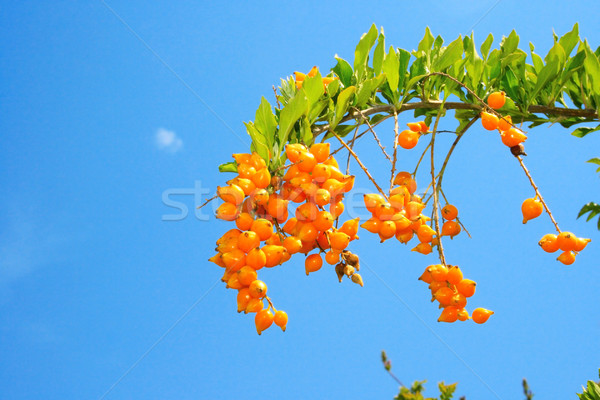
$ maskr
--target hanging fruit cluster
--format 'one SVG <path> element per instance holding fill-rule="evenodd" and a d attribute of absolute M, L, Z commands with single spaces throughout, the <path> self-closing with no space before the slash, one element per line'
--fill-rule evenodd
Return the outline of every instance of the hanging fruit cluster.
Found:
<path fill-rule="evenodd" d="M 331 156 L 329 143 L 317 143 L 308 148 L 301 144 L 287 144 L 285 151 L 289 162 L 282 177 L 275 170 L 273 176 L 259 154 L 234 154 L 239 175 L 227 182 L 227 186 L 218 188 L 217 194 L 224 201 L 215 212 L 218 219 L 235 222 L 237 229 L 231 229 L 217 240 L 217 254 L 208 260 L 226 269 L 222 278 L 228 288 L 238 290 L 237 301 L 237 312 L 256 313 L 255 324 L 259 334 L 274 323 L 285 330 L 287 322 L 287 313 L 276 310 L 267 294 L 267 285 L 259 279 L 257 272 L 264 267 L 271 268 L 288 261 L 294 253 L 305 254 L 305 271 L 307 275 L 320 269 L 323 264 L 323 254 L 326 262 L 332 265 L 337 264 L 336 271 L 341 282 L 339 270 L 357 284 L 363 285 L 362 277 L 357 272 L 359 268 L 358 257 L 347 250 L 349 243 L 357 238 L 358 218 L 345 221 L 339 228 L 333 227 L 344 210 L 343 195 L 353 188 L 354 176 L 342 174 L 335 158 Z M 289 202 L 298 204 L 293 217 L 289 217 Z"/>

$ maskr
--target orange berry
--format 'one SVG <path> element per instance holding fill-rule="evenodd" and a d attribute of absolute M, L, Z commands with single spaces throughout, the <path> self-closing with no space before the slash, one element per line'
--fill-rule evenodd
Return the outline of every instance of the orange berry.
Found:
<path fill-rule="evenodd" d="M 382 242 L 395 236 L 396 232 L 396 225 L 393 221 L 387 220 L 385 221 L 381 221 L 380 226 L 378 233 L 380 238 Z"/>
<path fill-rule="evenodd" d="M 437 300 L 442 306 L 446 306 L 450 305 L 453 294 L 454 296 L 454 291 L 450 288 L 446 286 L 439 288 L 436 292 L 435 292 L 433 296 L 435 300 Z"/>
<path fill-rule="evenodd" d="M 257 233 L 253 231 L 245 231 L 239 236 L 238 241 L 238 248 L 242 251 L 246 253 L 260 245 L 260 239 Z"/>
<path fill-rule="evenodd" d="M 503 132 L 509 130 L 512 126 L 512 120 L 511 116 L 505 116 L 499 119 L 498 129 Z"/>
<path fill-rule="evenodd" d="M 330 154 L 330 143 L 316 143 L 311 146 L 309 151 L 313 154 L 315 158 L 318 163 L 321 163 L 325 161 L 329 158 Z"/>
<path fill-rule="evenodd" d="M 447 282 L 443 281 L 433 281 L 429 284 L 428 288 L 430 289 L 432 296 L 440 289 L 444 287 L 448 287 Z M 434 298 L 432 301 L 435 300 Z"/>
<path fill-rule="evenodd" d="M 458 213 L 458 212 L 457 208 L 453 205 L 449 204 L 447 204 L 442 208 L 441 213 L 443 218 L 447 220 L 453 220 L 457 217 Z"/>
<path fill-rule="evenodd" d="M 237 298 L 237 311 L 239 312 L 244 311 L 247 307 L 249 302 L 252 298 L 250 295 L 250 293 L 248 288 L 243 288 L 238 291 Z"/>
<path fill-rule="evenodd" d="M 499 109 L 503 107 L 506 99 L 505 92 L 502 91 L 498 92 L 499 91 L 491 93 L 488 97 L 487 102 L 490 107 L 494 109 Z"/>
<path fill-rule="evenodd" d="M 562 232 L 558 235 L 557 240 L 557 242 L 560 250 L 565 251 L 565 252 L 574 250 L 577 246 L 577 238 L 573 233 L 569 232 Z"/>
<path fill-rule="evenodd" d="M 355 219 L 348 220 L 337 230 L 340 232 L 346 233 L 351 239 L 352 240 L 355 238 L 358 232 L 359 222 L 359 218 L 353 218 Z"/>
<path fill-rule="evenodd" d="M 236 206 L 242 203 L 244 199 L 245 195 L 244 191 L 236 184 L 232 184 L 224 187 L 217 187 L 217 193 L 218 197 L 227 202 L 232 204 Z"/>
<path fill-rule="evenodd" d="M 336 250 L 341 251 L 345 249 L 348 246 L 350 238 L 346 233 L 340 232 L 334 232 L 329 235 L 329 242 L 332 250 Z"/>
<path fill-rule="evenodd" d="M 337 201 L 339 202 L 332 203 L 330 206 L 330 213 L 331 213 L 333 217 L 337 219 L 344 211 L 345 207 L 342 201 Z"/>
<path fill-rule="evenodd" d="M 248 286 L 254 281 L 257 279 L 257 274 L 255 269 L 249 266 L 243 266 L 237 273 L 239 282 L 244 286 Z"/>
<path fill-rule="evenodd" d="M 295 217 L 300 221 L 314 221 L 319 211 L 318 207 L 314 203 L 308 202 L 297 207 L 295 213 Z"/>
<path fill-rule="evenodd" d="M 405 171 L 402 171 L 398 173 L 394 179 L 393 184 L 395 185 L 406 186 L 406 187 L 410 193 L 414 193 L 416 190 L 417 185 L 415 180 L 410 173 Z"/>
<path fill-rule="evenodd" d="M 237 218 L 238 214 L 238 208 L 232 203 L 227 202 L 222 204 L 217 208 L 216 213 L 216 218 L 221 219 L 227 221 L 233 221 Z"/>
<path fill-rule="evenodd" d="M 273 234 L 273 226 L 271 222 L 264 218 L 260 218 L 253 221 L 250 230 L 256 233 L 261 241 L 269 239 Z"/>
<path fill-rule="evenodd" d="M 414 233 L 412 229 L 408 228 L 407 229 L 398 231 L 399 230 L 397 230 L 395 235 L 396 239 L 402 243 L 406 244 L 407 243 L 411 240 L 414 235 Z"/>
<path fill-rule="evenodd" d="M 267 168 L 263 168 L 259 170 L 250 178 L 257 188 L 262 189 L 263 189 L 267 188 L 270 184 L 271 180 L 271 175 L 268 170 Z"/>
<path fill-rule="evenodd" d="M 318 234 L 318 231 L 314 224 L 310 223 L 303 223 L 296 236 L 301 239 L 302 242 L 310 243 L 314 242 L 317 238 Z M 301 222 L 298 223 L 301 224 Z"/>
<path fill-rule="evenodd" d="M 257 173 L 256 168 L 249 164 L 241 163 L 243 164 L 239 164 L 237 168 L 239 177 L 241 178 L 250 179 Z"/>
<path fill-rule="evenodd" d="M 252 297 L 255 298 L 261 299 L 266 295 L 267 291 L 267 286 L 263 281 L 259 280 L 255 280 L 249 284 L 249 292 Z"/>
<path fill-rule="evenodd" d="M 578 252 L 583 250 L 591 240 L 592 239 L 586 238 L 577 238 L 577 241 L 576 246 L 574 250 Z"/>
<path fill-rule="evenodd" d="M 333 265 L 339 263 L 340 257 L 340 253 L 337 251 L 331 250 L 327 252 L 325 256 L 325 260 L 328 264 Z"/>
<path fill-rule="evenodd" d="M 287 323 L 288 321 L 288 317 L 286 312 L 281 310 L 277 310 L 274 316 L 274 323 L 278 326 L 284 331 L 286 330 Z"/>
<path fill-rule="evenodd" d="M 522 204 L 521 208 L 523 216 L 523 224 L 527 223 L 530 220 L 536 218 L 541 215 L 543 210 L 543 206 L 541 202 L 536 198 L 527 198 Z"/>
<path fill-rule="evenodd" d="M 381 222 L 377 217 L 373 217 L 361 224 L 361 227 L 372 233 L 379 233 L 381 226 Z"/>
<path fill-rule="evenodd" d="M 449 283 L 456 285 L 463 279 L 463 274 L 461 270 L 458 266 L 451 266 L 448 270 L 447 276 L 446 279 L 447 279 Z"/>
<path fill-rule="evenodd" d="M 225 264 L 226 268 L 232 271 L 237 271 L 246 264 L 245 256 L 244 252 L 239 249 L 235 249 L 222 255 L 222 259 L 224 264 Z"/>
<path fill-rule="evenodd" d="M 308 276 L 310 274 L 309 273 L 318 271 L 322 266 L 323 262 L 322 258 L 320 254 L 313 254 L 308 256 L 305 260 L 305 271 Z"/>
<path fill-rule="evenodd" d="M 251 154 L 241 153 L 235 153 L 237 154 L 232 154 L 232 156 L 236 162 L 236 163 L 241 164 L 249 164 L 251 159 Z"/>
<path fill-rule="evenodd" d="M 433 281 L 433 279 L 429 270 L 426 268 L 422 275 L 417 279 L 420 280 L 426 283 L 432 283 Z"/>
<path fill-rule="evenodd" d="M 429 129 L 430 128 L 426 125 L 425 121 L 419 121 L 420 128 L 420 132 L 423 133 L 427 133 Z"/>
<path fill-rule="evenodd" d="M 254 221 L 254 218 L 249 213 L 243 212 L 238 215 L 238 216 L 235 221 L 237 227 L 242 230 L 249 230 L 251 226 Z"/>
<path fill-rule="evenodd" d="M 419 202 L 415 201 L 409 201 L 405 209 L 406 213 L 406 217 L 412 221 L 415 221 L 419 216 L 421 212 L 425 207 L 425 205 Z"/>
<path fill-rule="evenodd" d="M 294 236 L 290 236 L 286 238 L 285 238 L 283 242 L 283 245 L 289 254 L 294 254 L 300 251 L 302 247 L 302 241 L 298 238 Z"/>
<path fill-rule="evenodd" d="M 426 255 L 430 254 L 432 252 L 432 248 L 430 244 L 422 242 L 423 243 L 420 243 L 410 251 L 413 251 Z"/>
<path fill-rule="evenodd" d="M 463 279 L 457 284 L 456 285 L 456 289 L 459 293 L 468 298 L 474 295 L 476 288 L 476 284 L 477 283 L 472 280 L 468 279 Z"/>
<path fill-rule="evenodd" d="M 418 238 L 420 242 L 424 243 L 428 243 L 432 241 L 433 237 L 436 233 L 436 231 L 429 226 L 425 224 L 419 226 L 416 232 Z"/>
<path fill-rule="evenodd" d="M 441 235 L 444 236 L 449 236 L 452 238 L 457 235 L 461 232 L 461 228 L 459 223 L 455 221 L 446 221 L 442 226 L 442 230 Z"/>
<path fill-rule="evenodd" d="M 244 287 L 239 280 L 239 278 L 237 274 L 234 274 L 229 277 L 229 278 L 226 285 L 226 288 L 233 289 L 241 289 Z"/>
<path fill-rule="evenodd" d="M 565 265 L 570 265 L 574 263 L 575 261 L 575 254 L 571 251 L 565 251 L 556 259 Z"/>
<path fill-rule="evenodd" d="M 445 322 L 450 323 L 455 322 L 458 318 L 458 308 L 452 306 L 448 306 L 443 309 L 439 318 L 438 317 L 438 322 Z"/>
<path fill-rule="evenodd" d="M 555 252 L 559 249 L 559 245 L 557 239 L 557 235 L 553 234 L 545 234 L 538 243 L 542 248 L 545 251 L 551 253 Z"/>
<path fill-rule="evenodd" d="M 374 213 L 377 207 L 385 203 L 386 202 L 384 197 L 378 194 L 365 194 L 363 197 L 364 202 L 366 207 L 369 212 Z"/>
<path fill-rule="evenodd" d="M 257 153 L 253 152 L 250 157 L 249 161 L 247 163 L 254 167 L 257 171 L 266 167 L 266 163 L 264 159 L 259 155 Z"/>
<path fill-rule="evenodd" d="M 470 319 L 470 318 L 469 314 L 467 310 L 463 308 L 459 308 L 457 312 L 458 320 L 463 321 Z"/>
<path fill-rule="evenodd" d="M 225 267 L 225 265 L 222 259 L 222 254 L 220 253 L 215 254 L 215 255 L 208 259 L 208 261 L 212 262 L 221 267 Z"/>
<path fill-rule="evenodd" d="M 317 164 L 316 158 L 315 157 L 312 153 L 308 152 L 302 152 L 304 153 L 300 153 L 299 160 L 297 165 L 300 171 L 305 172 L 309 172 L 313 171 L 313 170 Z"/>
<path fill-rule="evenodd" d="M 430 272 L 433 279 L 433 280 L 442 282 L 447 280 L 448 270 L 449 272 L 448 268 L 441 264 L 438 264 L 428 267 L 428 271 Z"/>
<path fill-rule="evenodd" d="M 316 229 L 320 231 L 325 231 L 329 229 L 333 226 L 334 219 L 331 213 L 327 211 L 318 211 L 316 214 L 316 218 L 314 219 L 313 224 Z"/>
<path fill-rule="evenodd" d="M 481 324 L 485 323 L 494 312 L 493 311 L 482 308 L 476 308 L 472 313 L 472 317 L 471 317 L 473 321 L 479 324 Z"/>
<path fill-rule="evenodd" d="M 271 311 L 267 308 L 260 311 L 256 313 L 255 320 L 255 325 L 258 333 L 260 336 L 262 332 L 267 329 L 271 326 L 274 320 L 274 316 Z"/>
<path fill-rule="evenodd" d="M 323 206 L 327 205 L 330 201 L 331 200 L 331 196 L 329 192 L 327 190 L 323 189 L 318 189 L 315 193 L 314 199 L 316 204 L 319 206 Z"/>
<path fill-rule="evenodd" d="M 501 133 L 501 137 L 502 143 L 509 147 L 513 147 L 525 141 L 527 137 L 523 132 L 516 128 L 510 128 L 509 130 Z"/>
<path fill-rule="evenodd" d="M 499 120 L 497 116 L 486 112 L 483 112 L 479 115 L 481 116 L 482 126 L 487 130 L 495 130 L 498 128 Z"/>
<path fill-rule="evenodd" d="M 287 219 L 287 212 L 288 214 L 287 207 L 288 201 L 274 194 L 272 194 L 269 199 L 267 206 L 267 211 L 270 216 L 277 219 L 278 221 L 284 217 Z"/>
<path fill-rule="evenodd" d="M 297 143 L 295 144 L 287 144 L 285 148 L 286 155 L 288 159 L 291 163 L 296 163 L 301 160 L 300 159 L 300 154 L 301 154 L 307 151 L 307 149 L 304 145 Z"/>
<path fill-rule="evenodd" d="M 264 245 L 261 250 L 264 252 L 266 258 L 265 267 L 270 268 L 281 264 L 283 258 L 284 252 L 288 252 L 285 247 L 278 245 Z"/>
<path fill-rule="evenodd" d="M 285 233 L 292 235 L 294 231 L 298 221 L 295 217 L 291 218 L 285 223 L 285 224 L 282 229 Z"/>
<path fill-rule="evenodd" d="M 421 124 L 418 122 L 408 122 L 407 125 L 411 131 L 416 132 L 420 132 L 421 130 Z"/>
<path fill-rule="evenodd" d="M 251 296 L 251 299 L 249 300 L 245 310 L 245 313 L 249 313 L 258 312 L 262 310 L 264 306 L 262 299 L 256 298 L 255 298 Z"/>
<path fill-rule="evenodd" d="M 399 135 L 397 140 L 397 144 L 401 147 L 405 149 L 412 149 L 417 145 L 419 140 L 420 134 L 411 130 L 403 130 Z"/>
<path fill-rule="evenodd" d="M 315 165 L 315 166 L 311 173 L 311 176 L 313 181 L 318 183 L 322 183 L 326 181 L 328 179 L 330 179 L 331 175 L 330 167 L 324 164 L 319 163 Z"/>
<path fill-rule="evenodd" d="M 250 196 L 256 189 L 256 187 L 254 183 L 249 179 L 243 178 L 235 178 L 229 181 L 228 182 L 228 183 L 237 185 L 237 186 L 241 188 L 246 196 Z"/>
<path fill-rule="evenodd" d="M 266 255 L 263 250 L 257 247 L 249 251 L 246 256 L 245 261 L 246 265 L 251 267 L 255 270 L 259 270 L 266 265 Z"/>

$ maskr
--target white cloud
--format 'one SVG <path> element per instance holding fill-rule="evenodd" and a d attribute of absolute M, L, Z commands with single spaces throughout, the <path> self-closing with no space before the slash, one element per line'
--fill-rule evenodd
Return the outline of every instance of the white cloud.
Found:
<path fill-rule="evenodd" d="M 158 149 L 173 153 L 177 152 L 182 148 L 183 144 L 182 140 L 172 131 L 167 130 L 159 127 L 155 135 L 155 142 Z"/>

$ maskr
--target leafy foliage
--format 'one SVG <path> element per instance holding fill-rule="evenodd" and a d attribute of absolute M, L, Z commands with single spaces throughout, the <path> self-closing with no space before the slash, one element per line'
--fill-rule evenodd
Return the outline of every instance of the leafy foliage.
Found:
<path fill-rule="evenodd" d="M 581 394 L 577 394 L 580 400 L 600 400 L 600 386 L 599 384 L 591 380 L 587 382 L 587 387 L 583 387 L 583 391 Z M 599 371 L 599 377 L 600 375 L 600 369 Z"/>

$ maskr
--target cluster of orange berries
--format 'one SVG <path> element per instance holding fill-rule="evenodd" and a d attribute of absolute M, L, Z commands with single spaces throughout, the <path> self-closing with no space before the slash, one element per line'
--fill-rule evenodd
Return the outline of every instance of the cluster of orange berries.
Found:
<path fill-rule="evenodd" d="M 485 323 L 494 312 L 483 308 L 477 308 L 473 311 L 471 317 L 465 308 L 468 298 L 474 295 L 476 287 L 476 282 L 472 280 L 464 278 L 461 269 L 457 266 L 447 266 L 440 264 L 435 264 L 427 267 L 419 279 L 424 282 L 429 284 L 432 296 L 432 302 L 437 300 L 442 311 L 438 321 L 451 323 L 457 321 L 465 321 L 470 319 L 479 324 Z"/>
<path fill-rule="evenodd" d="M 500 133 L 502 143 L 511 148 L 511 149 L 522 144 L 528 137 L 519 129 L 514 126 L 512 122 L 512 118 L 509 116 L 498 117 L 497 115 L 483 111 L 480 115 L 483 128 L 492 131 L 497 129 Z M 506 100 L 505 92 L 493 92 L 488 96 L 487 103 L 490 108 L 495 109 L 499 109 L 503 107 Z M 521 154 L 518 151 L 517 154 Z"/>
<path fill-rule="evenodd" d="M 570 232 L 563 231 L 558 234 L 545 234 L 538 243 L 543 250 L 549 253 L 552 253 L 561 250 L 562 252 L 557 259 L 557 260 L 566 265 L 570 265 L 574 263 L 577 254 L 584 249 L 591 240 L 588 238 L 580 238 Z"/>
<path fill-rule="evenodd" d="M 439 242 L 434 229 L 428 223 L 431 219 L 422 213 L 425 206 L 420 196 L 415 194 L 417 183 L 410 173 L 403 171 L 396 175 L 393 182 L 394 186 L 390 192 L 387 200 L 381 194 L 364 194 L 364 202 L 367 209 L 373 215 L 360 226 L 372 233 L 378 234 L 382 243 L 394 236 L 400 243 L 407 244 L 415 235 L 420 242 L 412 250 L 426 255 L 432 253 L 432 246 L 436 246 Z M 446 220 L 442 226 L 441 235 L 453 237 L 460 233 L 461 229 L 460 224 L 455 220 L 459 211 L 452 205 L 448 204 L 442 210 L 442 215 Z"/>
<path fill-rule="evenodd" d="M 256 154 L 233 154 L 237 164 L 238 176 L 228 181 L 226 187 L 218 187 L 217 194 L 224 202 L 216 211 L 217 218 L 235 222 L 237 228 L 229 230 L 217 242 L 217 254 L 208 260 L 226 269 L 222 278 L 229 288 L 238 290 L 237 303 L 238 312 L 256 312 L 255 323 L 259 334 L 274 323 L 285 330 L 287 319 L 285 312 L 275 310 L 271 301 L 266 295 L 267 285 L 258 278 L 257 271 L 264 267 L 271 268 L 286 262 L 296 253 L 307 254 L 318 247 L 319 252 L 306 256 L 305 269 L 307 275 L 320 269 L 324 263 L 320 252 L 325 252 L 325 262 L 345 267 L 343 273 L 362 286 L 362 278 L 354 271 L 358 269 L 358 257 L 346 250 L 351 241 L 357 239 L 358 219 L 348 220 L 339 229 L 332 226 L 344 210 L 343 195 L 353 188 L 354 176 L 342 174 L 337 162 L 331 154 L 329 143 L 317 143 L 308 148 L 302 144 L 290 144 L 286 146 L 286 156 L 291 163 L 283 177 L 271 175 L 264 160 Z M 299 203 L 293 217 L 289 218 L 289 202 Z M 264 300 L 268 301 L 268 307 L 264 309 Z"/>
<path fill-rule="evenodd" d="M 397 144 L 401 147 L 405 149 L 411 149 L 415 147 L 418 143 L 419 139 L 423 133 L 427 133 L 429 129 L 423 120 L 418 122 L 413 122 L 407 123 L 408 129 L 401 132 L 398 136 L 397 140 Z"/>
<path fill-rule="evenodd" d="M 298 71 L 294 72 L 296 85 L 297 89 L 302 88 L 304 80 L 308 77 L 314 77 L 319 71 L 317 66 L 313 66 L 311 70 L 306 74 L 299 72 Z M 322 78 L 322 82 L 325 89 L 333 80 L 338 79 L 337 77 L 327 77 L 327 76 Z"/>

